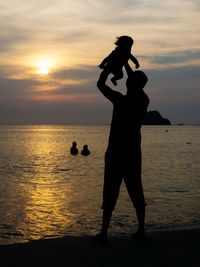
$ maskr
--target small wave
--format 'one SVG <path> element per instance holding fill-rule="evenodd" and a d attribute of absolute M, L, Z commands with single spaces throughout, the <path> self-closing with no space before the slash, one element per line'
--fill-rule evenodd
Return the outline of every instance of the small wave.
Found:
<path fill-rule="evenodd" d="M 10 237 L 14 236 L 12 237 L 21 237 L 24 235 L 22 233 L 18 232 L 6 232 L 5 234 L 4 232 L 2 236 L 5 238 Z"/>
<path fill-rule="evenodd" d="M 185 193 L 190 191 L 190 190 L 182 188 L 164 188 L 159 191 L 163 192 L 174 193 L 174 192 L 179 193 Z"/>
<path fill-rule="evenodd" d="M 67 172 L 73 170 L 70 168 L 59 168 L 57 169 L 56 170 L 56 171 L 61 172 Z"/>

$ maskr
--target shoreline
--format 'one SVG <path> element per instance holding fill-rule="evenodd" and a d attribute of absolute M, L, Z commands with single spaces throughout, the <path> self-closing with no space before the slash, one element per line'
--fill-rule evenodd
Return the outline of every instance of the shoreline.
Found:
<path fill-rule="evenodd" d="M 12 238 L 10 238 L 10 241 L 5 241 L 9 238 L 6 238 L 3 242 L 3 238 L 1 241 L 0 239 L 0 248 L 3 246 L 7 246 L 24 245 L 33 242 L 38 242 L 44 240 L 52 240 L 62 239 L 68 237 L 75 237 L 73 238 L 82 237 L 89 237 L 93 235 L 83 233 L 82 235 L 76 234 L 77 233 L 70 234 L 72 233 L 67 233 L 64 235 L 44 236 L 40 238 L 36 239 L 14 239 L 11 242 Z M 165 226 L 157 228 L 146 228 L 146 233 L 148 234 L 160 232 L 169 232 L 186 230 L 196 230 L 200 229 L 200 228 L 199 224 L 196 224 L 192 225 L 182 225 L 170 226 L 172 227 Z M 109 232 L 111 233 L 107 234 L 113 238 L 118 237 L 127 237 L 131 236 L 132 232 L 130 232 L 130 234 L 126 232 L 126 233 L 121 232 L 121 233 L 115 233 Z M 136 231 L 137 226 L 133 231 L 135 230 Z M 96 232 L 97 233 L 98 232 L 98 228 Z"/>
<path fill-rule="evenodd" d="M 200 241 L 200 228 L 183 228 L 185 229 L 159 230 L 147 231 L 147 235 L 150 239 L 146 241 L 131 240 L 130 236 L 110 236 L 109 239 L 110 240 L 109 245 L 105 246 L 92 242 L 89 236 L 67 236 L 62 238 L 46 239 L 24 243 L 9 245 L 0 245 L 1 266 L 6 267 L 41 266 L 43 267 L 48 266 L 85 266 L 90 267 L 101 266 L 108 267 L 118 266 L 163 267 L 196 267 L 200 266 L 199 239 Z"/>

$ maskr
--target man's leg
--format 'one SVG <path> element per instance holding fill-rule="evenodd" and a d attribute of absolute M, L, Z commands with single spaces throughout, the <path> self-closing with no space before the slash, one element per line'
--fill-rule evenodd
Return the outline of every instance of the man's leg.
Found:
<path fill-rule="evenodd" d="M 99 233 L 96 235 L 92 237 L 92 240 L 99 243 L 104 244 L 106 244 L 108 241 L 108 231 L 110 223 L 110 222 L 112 215 L 112 210 L 108 210 L 104 209 L 103 211 L 102 222 L 102 227 L 100 233 Z"/>
<path fill-rule="evenodd" d="M 115 159 L 115 155 L 113 155 L 112 151 L 107 151 L 105 157 L 104 181 L 103 194 L 103 202 L 102 207 L 103 211 L 102 222 L 102 227 L 100 233 L 93 237 L 93 240 L 99 242 L 99 243 L 103 243 L 107 241 L 108 231 L 113 210 L 114 210 L 118 196 L 119 196 L 119 191 L 122 180 L 122 175 L 120 175 L 120 171 L 119 164 Z"/>
<path fill-rule="evenodd" d="M 145 209 L 146 205 L 144 196 L 142 184 L 140 174 L 139 177 L 126 177 L 125 179 L 125 183 L 130 197 L 136 211 L 136 213 L 138 224 L 138 231 L 133 236 L 133 238 L 138 239 L 144 239 L 146 238 L 145 233 Z"/>
<path fill-rule="evenodd" d="M 95 241 L 101 243 L 107 243 L 108 239 L 108 231 L 112 215 L 112 213 L 115 207 L 117 199 L 119 195 L 119 190 L 121 182 L 117 184 L 119 185 L 115 185 L 115 188 L 114 186 L 112 191 L 110 186 L 108 189 L 105 182 L 104 185 L 103 203 L 102 206 L 103 211 L 102 220 L 102 225 L 100 233 L 93 237 L 93 241 Z"/>
<path fill-rule="evenodd" d="M 121 70 L 117 71 L 119 72 L 113 73 L 114 75 L 111 79 L 112 83 L 116 86 L 117 84 L 117 80 L 119 80 L 123 78 L 123 71 Z"/>
<path fill-rule="evenodd" d="M 145 207 L 144 205 L 140 207 L 137 207 L 136 205 L 135 210 L 136 208 L 136 212 L 138 223 L 138 233 L 143 234 L 145 234 Z"/>
<path fill-rule="evenodd" d="M 112 215 L 112 210 L 110 209 L 105 209 L 103 210 L 102 223 L 102 227 L 101 231 L 102 235 L 107 237 L 108 233 L 108 229 L 110 224 L 110 222 Z"/>

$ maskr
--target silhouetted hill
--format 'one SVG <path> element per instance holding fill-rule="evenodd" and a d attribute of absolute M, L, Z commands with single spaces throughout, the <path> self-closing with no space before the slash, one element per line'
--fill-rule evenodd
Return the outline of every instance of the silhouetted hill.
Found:
<path fill-rule="evenodd" d="M 160 113 L 157 111 L 148 111 L 143 123 L 145 125 L 171 125 L 171 122 L 167 119 L 162 117 Z"/>

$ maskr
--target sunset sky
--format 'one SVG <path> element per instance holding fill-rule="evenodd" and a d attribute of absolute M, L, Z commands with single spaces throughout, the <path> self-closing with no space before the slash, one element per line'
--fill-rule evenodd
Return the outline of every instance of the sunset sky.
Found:
<path fill-rule="evenodd" d="M 97 67 L 104 57 L 114 49 L 115 37 L 122 35 L 131 35 L 135 41 L 132 51 L 139 61 L 142 70 L 146 72 L 149 78 L 149 82 L 145 89 L 150 98 L 149 110 L 159 110 L 161 114 L 173 123 L 200 124 L 200 0 L 194 0 L 108 0 L 36 0 L 32 1 L 24 0 L 0 0 L 0 123 L 19 124 L 39 124 L 110 123 L 112 106 L 100 93 L 95 85 L 101 70 Z M 125 79 L 117 84 L 116 89 L 124 93 Z"/>

